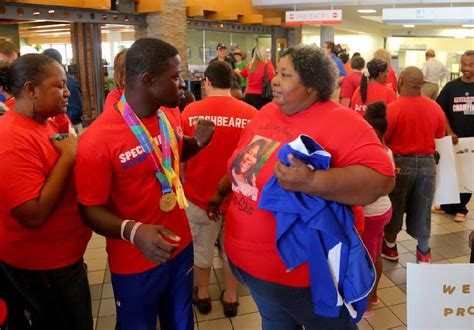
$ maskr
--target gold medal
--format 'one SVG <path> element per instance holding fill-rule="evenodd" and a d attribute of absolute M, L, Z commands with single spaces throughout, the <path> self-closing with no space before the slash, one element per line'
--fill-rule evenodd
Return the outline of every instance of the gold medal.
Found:
<path fill-rule="evenodd" d="M 160 207 L 160 209 L 164 212 L 168 212 L 172 210 L 173 210 L 176 205 L 177 201 L 176 196 L 174 192 L 169 192 L 171 193 L 167 193 L 162 196 L 159 203 Z"/>

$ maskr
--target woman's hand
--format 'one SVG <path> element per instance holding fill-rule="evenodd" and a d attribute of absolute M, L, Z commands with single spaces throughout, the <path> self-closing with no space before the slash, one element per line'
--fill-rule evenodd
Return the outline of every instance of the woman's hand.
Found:
<path fill-rule="evenodd" d="M 69 135 L 65 138 L 61 140 L 51 139 L 51 143 L 59 153 L 61 156 L 65 156 L 69 158 L 74 160 L 76 159 L 77 149 L 77 136 L 72 134 L 67 134 Z"/>
<path fill-rule="evenodd" d="M 301 161 L 290 154 L 288 157 L 288 159 L 293 166 L 287 166 L 280 162 L 277 162 L 275 166 L 275 175 L 281 187 L 286 190 L 296 192 L 301 192 L 308 193 L 308 185 L 311 185 L 313 182 L 314 174 L 314 170 L 312 170 L 305 164 Z"/>

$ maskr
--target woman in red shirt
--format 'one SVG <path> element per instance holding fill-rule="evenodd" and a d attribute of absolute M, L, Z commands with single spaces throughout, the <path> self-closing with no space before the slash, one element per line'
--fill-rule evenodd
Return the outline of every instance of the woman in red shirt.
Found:
<path fill-rule="evenodd" d="M 374 58 L 382 59 L 386 61 L 388 65 L 388 74 L 387 79 L 385 83 L 386 87 L 392 89 L 395 93 L 399 92 L 397 91 L 398 85 L 398 80 L 395 72 L 391 64 L 391 55 L 389 51 L 385 49 L 379 49 L 374 52 Z"/>
<path fill-rule="evenodd" d="M 229 194 L 229 203 L 226 213 L 225 250 L 236 277 L 247 284 L 262 316 L 262 329 L 296 329 L 298 324 L 308 329 L 357 329 L 356 325 L 345 306 L 337 305 L 337 296 L 329 293 L 326 304 L 315 305 L 312 295 L 310 268 L 307 262 L 290 270 L 285 265 L 277 250 L 276 241 L 277 224 L 274 214 L 261 208 L 260 201 L 269 180 L 275 174 L 282 188 L 289 191 L 295 191 L 350 205 L 365 205 L 390 192 L 394 182 L 393 166 L 371 127 L 361 117 L 331 100 L 331 96 L 336 86 L 337 69 L 334 63 L 323 50 L 314 46 L 299 46 L 286 50 L 280 58 L 277 68 L 277 74 L 272 81 L 274 100 L 262 108 L 242 132 L 238 146 L 228 162 L 228 173 L 219 184 L 218 189 L 209 202 L 208 214 L 211 219 L 220 212 L 218 207 Z M 288 167 L 279 162 L 277 155 L 281 146 L 298 138 L 302 133 L 315 140 L 332 155 L 331 167 L 328 171 L 312 170 L 296 159 L 291 159 L 294 166 Z M 248 194 L 233 183 L 237 168 L 245 168 L 253 174 L 247 178 L 247 184 L 253 187 L 254 193 Z M 330 305 L 332 300 L 337 313 L 329 313 L 322 305 Z M 333 280 L 328 278 L 327 284 L 328 292 L 336 290 Z M 324 296 L 322 290 L 315 293 Z M 323 221 L 329 219 L 321 215 Z"/>
<path fill-rule="evenodd" d="M 272 100 L 270 99 L 266 99 L 262 97 L 263 85 L 265 71 L 266 69 L 269 81 L 271 81 L 275 75 L 275 71 L 272 62 L 267 59 L 267 53 L 265 47 L 261 46 L 256 46 L 251 63 L 245 67 L 242 71 L 238 72 L 241 76 L 247 78 L 247 86 L 244 101 L 258 109 L 262 107 L 266 104 Z"/>
<path fill-rule="evenodd" d="M 83 223 L 77 210 L 77 199 L 72 174 L 75 162 L 77 139 L 75 135 L 59 136 L 56 126 L 48 118 L 65 114 L 70 93 L 66 86 L 67 77 L 62 66 L 53 59 L 41 54 L 28 54 L 17 59 L 11 66 L 0 73 L 0 82 L 8 92 L 15 97 L 15 106 L 0 119 L 0 173 L 4 174 L 0 186 L 0 266 L 19 295 L 26 301 L 34 329 L 66 329 L 89 330 L 93 328 L 90 294 L 87 277 L 82 258 L 92 232 Z"/>
<path fill-rule="evenodd" d="M 388 75 L 388 65 L 386 61 L 382 59 L 377 59 L 375 58 L 367 63 L 367 70 L 363 73 L 360 86 L 353 94 L 350 107 L 363 116 L 364 116 L 367 104 L 379 101 L 383 102 L 387 105 L 397 99 L 397 96 L 394 91 L 385 86 Z"/>

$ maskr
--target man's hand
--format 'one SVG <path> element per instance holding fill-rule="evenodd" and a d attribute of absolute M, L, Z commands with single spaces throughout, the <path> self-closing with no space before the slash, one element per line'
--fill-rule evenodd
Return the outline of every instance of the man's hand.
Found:
<path fill-rule="evenodd" d="M 136 232 L 134 239 L 135 244 L 145 257 L 148 260 L 159 265 L 169 260 L 172 254 L 179 246 L 179 244 L 171 244 L 163 237 L 179 242 L 181 238 L 177 236 L 172 232 L 160 225 L 152 225 L 144 224 L 139 226 Z"/>
<path fill-rule="evenodd" d="M 222 215 L 221 210 L 221 205 L 224 199 L 220 194 L 216 191 L 211 198 L 208 203 L 207 208 L 207 214 L 209 219 L 216 222 L 220 220 Z"/>
<path fill-rule="evenodd" d="M 314 175 L 314 171 L 310 169 L 307 165 L 292 155 L 289 155 L 288 158 L 292 165 L 293 166 L 287 166 L 280 162 L 277 162 L 274 173 L 281 187 L 286 190 L 296 192 L 306 192 L 308 186 L 312 183 Z"/>
<path fill-rule="evenodd" d="M 214 122 L 210 120 L 200 119 L 196 122 L 196 127 L 194 137 L 195 138 L 197 143 L 200 148 L 207 146 L 210 142 L 214 133 L 215 127 L 215 126 Z"/>
<path fill-rule="evenodd" d="M 451 136 L 453 144 L 454 145 L 458 144 L 458 139 L 459 139 L 457 135 L 454 133 L 450 133 L 452 134 L 447 134 Z"/>

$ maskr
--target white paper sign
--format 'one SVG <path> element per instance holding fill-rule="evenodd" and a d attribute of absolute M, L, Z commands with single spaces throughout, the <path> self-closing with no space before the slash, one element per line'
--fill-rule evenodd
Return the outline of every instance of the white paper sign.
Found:
<path fill-rule="evenodd" d="M 409 330 L 434 329 L 474 329 L 474 264 L 418 264 L 408 263 L 407 272 L 407 325 Z"/>
<path fill-rule="evenodd" d="M 474 138 L 460 138 L 458 144 L 454 146 L 455 158 L 458 177 L 459 183 L 459 188 L 461 192 L 474 193 Z"/>
<path fill-rule="evenodd" d="M 435 140 L 436 144 L 436 149 L 440 155 L 440 160 L 438 166 L 437 164 L 436 188 L 433 200 L 433 205 L 450 204 L 460 202 L 458 179 L 456 168 L 455 158 L 451 136 L 447 136 L 443 138 Z"/>

